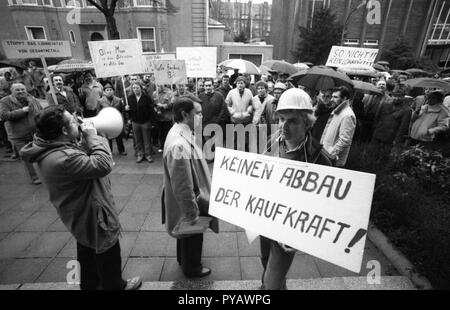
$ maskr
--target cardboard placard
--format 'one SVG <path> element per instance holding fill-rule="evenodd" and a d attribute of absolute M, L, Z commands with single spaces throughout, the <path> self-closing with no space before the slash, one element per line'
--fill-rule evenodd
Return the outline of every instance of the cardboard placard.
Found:
<path fill-rule="evenodd" d="M 174 53 L 159 53 L 155 54 L 146 54 L 142 55 L 142 74 L 147 74 L 154 73 L 154 70 L 153 61 L 160 60 L 176 60 L 176 54 Z"/>
<path fill-rule="evenodd" d="M 154 71 L 155 80 L 157 85 L 168 85 L 183 84 L 187 84 L 187 80 L 186 69 L 185 61 L 181 60 L 156 60 L 158 61 L 153 61 Z"/>
<path fill-rule="evenodd" d="M 142 70 L 142 46 L 140 40 L 136 39 L 130 39 L 128 40 L 118 40 L 98 41 L 88 42 L 92 60 L 98 78 L 103 78 L 115 76 L 121 76 L 133 74 L 140 74 Z"/>
<path fill-rule="evenodd" d="M 43 57 L 48 58 L 65 58 L 73 56 L 72 55 L 69 41 L 34 41 L 12 40 L 3 40 L 2 43 L 7 59 L 20 59 L 39 58 Z"/>
<path fill-rule="evenodd" d="M 355 272 L 360 272 L 375 182 L 375 175 L 325 166 L 221 148 L 216 148 L 213 176 L 210 199 L 209 214 L 254 233 L 261 235 Z"/>
<path fill-rule="evenodd" d="M 185 60 L 186 64 L 187 76 L 194 78 L 212 78 L 216 77 L 217 57 L 217 47 L 177 47 L 177 60 Z"/>
<path fill-rule="evenodd" d="M 326 66 L 337 67 L 348 65 L 359 65 L 372 66 L 377 56 L 379 51 L 378 49 L 362 48 L 353 47 L 337 46 L 333 46 L 331 50 L 327 61 Z"/>

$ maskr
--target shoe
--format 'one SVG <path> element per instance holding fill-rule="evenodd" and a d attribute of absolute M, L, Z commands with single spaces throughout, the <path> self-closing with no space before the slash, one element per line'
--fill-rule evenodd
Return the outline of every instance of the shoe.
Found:
<path fill-rule="evenodd" d="M 38 185 L 42 184 L 41 180 L 40 179 L 36 179 L 32 181 L 33 186 L 34 185 Z"/>
<path fill-rule="evenodd" d="M 12 156 L 11 154 L 11 159 L 19 159 L 19 155 L 15 154 L 13 154 Z"/>
<path fill-rule="evenodd" d="M 161 153 L 164 151 L 162 149 L 158 149 L 158 152 Z"/>
<path fill-rule="evenodd" d="M 149 163 L 152 163 L 154 161 L 152 157 L 151 156 L 147 156 L 146 159 Z"/>
<path fill-rule="evenodd" d="M 129 279 L 127 281 L 126 288 L 125 286 L 124 290 L 136 290 L 140 288 L 142 284 L 142 280 L 140 276 Z"/>
<path fill-rule="evenodd" d="M 142 157 L 144 156 L 138 155 L 136 161 L 136 163 L 138 163 L 142 162 L 144 158 Z"/>
<path fill-rule="evenodd" d="M 187 277 L 198 278 L 204 277 L 210 274 L 211 274 L 211 269 L 206 267 L 203 267 L 201 271 L 198 273 L 194 274 L 186 275 Z"/>
<path fill-rule="evenodd" d="M 125 151 L 118 154 L 122 155 L 120 156 L 127 156 L 127 153 Z"/>

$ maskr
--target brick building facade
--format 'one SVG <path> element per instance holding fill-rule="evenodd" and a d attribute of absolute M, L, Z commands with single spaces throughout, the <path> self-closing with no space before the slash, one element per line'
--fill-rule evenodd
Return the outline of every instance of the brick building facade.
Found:
<path fill-rule="evenodd" d="M 344 39 L 342 44 L 349 46 L 375 48 L 382 49 L 393 44 L 401 36 L 405 37 L 412 47 L 416 57 L 428 57 L 434 65 L 445 67 L 445 62 L 450 54 L 450 0 L 378 0 L 371 3 L 374 10 L 379 4 L 380 23 L 369 24 L 366 17 L 371 10 L 365 5 L 360 5 L 362 0 L 274 0 L 272 7 L 272 34 L 270 42 L 274 45 L 274 58 L 295 61 L 291 52 L 295 49 L 299 41 L 298 26 L 309 27 L 314 23 L 313 13 L 322 7 L 328 7 L 336 16 L 344 31 Z M 446 65 L 450 67 L 450 62 Z"/>

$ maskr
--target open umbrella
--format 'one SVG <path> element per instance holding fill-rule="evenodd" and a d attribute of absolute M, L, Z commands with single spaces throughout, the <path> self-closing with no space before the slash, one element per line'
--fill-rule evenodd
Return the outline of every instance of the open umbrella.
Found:
<path fill-rule="evenodd" d="M 413 78 L 415 79 L 410 79 L 403 82 L 403 84 L 408 85 L 412 87 L 426 88 L 437 89 L 441 89 L 445 91 L 446 92 L 450 91 L 450 84 L 449 82 L 437 79 L 429 78 Z"/>
<path fill-rule="evenodd" d="M 353 81 L 355 91 L 358 92 L 366 94 L 371 94 L 382 95 L 382 92 L 375 86 L 373 84 L 357 80 L 353 80 L 352 83 Z"/>
<path fill-rule="evenodd" d="M 286 74 L 291 75 L 297 72 L 298 72 L 298 70 L 294 65 L 287 62 L 283 60 L 270 60 L 265 62 L 261 65 L 263 65 L 273 71 L 275 71 L 280 74 Z"/>
<path fill-rule="evenodd" d="M 290 77 L 295 83 L 303 86 L 313 90 L 326 90 L 341 86 L 345 86 L 351 89 L 353 88 L 353 83 L 351 79 L 345 74 L 334 70 L 328 67 L 324 66 L 315 66 L 307 71 L 303 74 L 299 74 L 296 76 L 292 76 Z"/>
<path fill-rule="evenodd" d="M 262 74 L 267 75 L 271 75 L 276 72 L 267 67 L 263 65 L 262 65 L 258 68 L 261 70 Z"/>
<path fill-rule="evenodd" d="M 217 66 L 223 66 L 230 67 L 234 69 L 239 69 L 239 73 L 244 73 L 252 75 L 261 75 L 261 71 L 257 66 L 250 62 L 242 59 L 231 59 L 222 62 Z"/>
<path fill-rule="evenodd" d="M 309 62 L 302 62 L 305 64 L 310 67 L 313 67 L 315 65 L 313 63 Z"/>
<path fill-rule="evenodd" d="M 24 70 L 27 69 L 26 65 L 21 62 L 17 61 L 4 60 L 0 61 L 0 68 L 6 68 L 11 67 L 16 69 L 20 69 Z"/>
<path fill-rule="evenodd" d="M 294 63 L 296 64 L 292 64 L 298 69 L 298 71 L 305 69 L 309 69 L 311 67 L 304 63 Z"/>
<path fill-rule="evenodd" d="M 372 66 L 372 67 L 377 70 L 382 71 L 386 71 L 386 68 L 382 65 L 377 63 Z"/>
<path fill-rule="evenodd" d="M 383 66 L 390 66 L 390 63 L 387 61 L 379 61 L 375 63 L 382 65 Z"/>
<path fill-rule="evenodd" d="M 396 73 L 400 75 L 406 75 L 410 76 L 412 74 L 408 72 L 403 70 L 391 70 L 391 73 L 394 74 Z"/>
<path fill-rule="evenodd" d="M 345 73 L 350 76 L 357 76 L 372 77 L 372 78 L 376 77 L 376 70 L 370 66 L 358 65 L 345 65 L 347 66 L 342 66 L 337 68 L 337 71 L 344 73 Z"/>
<path fill-rule="evenodd" d="M 424 70 L 417 68 L 406 69 L 405 71 L 416 77 L 426 77 L 430 76 L 430 73 Z"/>
<path fill-rule="evenodd" d="M 84 60 L 76 59 L 67 59 L 69 60 L 64 60 L 55 65 L 51 66 L 48 67 L 49 71 L 57 73 L 62 73 L 83 72 L 93 70 L 94 70 L 94 66 L 93 66 L 92 62 Z"/>

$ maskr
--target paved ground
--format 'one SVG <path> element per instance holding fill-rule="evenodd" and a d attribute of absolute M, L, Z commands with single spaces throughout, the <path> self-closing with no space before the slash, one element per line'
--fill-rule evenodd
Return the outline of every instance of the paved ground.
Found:
<path fill-rule="evenodd" d="M 75 258 L 75 242 L 60 221 L 55 210 L 49 202 L 47 192 L 44 186 L 31 185 L 21 162 L 12 161 L 5 157 L 5 148 L 0 149 L 0 284 L 59 282 L 66 282 L 67 263 Z M 161 223 L 160 196 L 162 185 L 162 175 L 161 156 L 157 155 L 154 163 L 135 164 L 130 140 L 126 144 L 129 155 L 125 157 L 115 156 L 116 165 L 111 176 L 116 203 L 124 230 L 121 241 L 123 270 L 124 276 L 142 275 L 145 281 L 179 281 L 185 279 L 175 259 L 175 240 L 169 237 Z M 259 242 L 248 245 L 243 229 L 221 221 L 221 234 L 205 233 L 203 254 L 205 265 L 211 267 L 213 273 L 204 280 L 211 281 L 236 280 L 259 280 L 262 270 L 259 258 Z M 368 260 L 378 260 L 381 264 L 381 272 L 383 276 L 395 276 L 399 275 L 388 259 L 367 239 L 362 271 L 359 275 L 303 253 L 298 253 L 288 275 L 288 279 L 304 279 L 366 276 L 369 271 L 366 267 Z"/>

